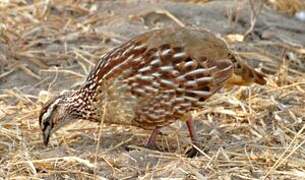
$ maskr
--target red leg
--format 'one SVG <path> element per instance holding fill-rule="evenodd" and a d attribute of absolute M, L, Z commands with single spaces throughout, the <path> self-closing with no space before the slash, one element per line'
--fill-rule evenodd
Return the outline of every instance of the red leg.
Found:
<path fill-rule="evenodd" d="M 193 143 L 196 142 L 197 142 L 197 137 L 196 132 L 195 132 L 193 123 L 192 118 L 191 118 L 186 121 L 186 122 L 190 136 Z"/>
<path fill-rule="evenodd" d="M 161 132 L 160 131 L 159 128 L 155 128 L 152 132 L 146 144 L 146 147 L 152 149 L 157 149 L 156 140 L 157 135 Z"/>
<path fill-rule="evenodd" d="M 192 141 L 193 145 L 197 146 L 198 142 L 196 132 L 195 132 L 193 123 L 192 118 L 189 118 L 186 122 L 187 127 Z M 194 146 L 187 152 L 187 156 L 189 157 L 193 157 L 197 155 L 198 151 Z"/>

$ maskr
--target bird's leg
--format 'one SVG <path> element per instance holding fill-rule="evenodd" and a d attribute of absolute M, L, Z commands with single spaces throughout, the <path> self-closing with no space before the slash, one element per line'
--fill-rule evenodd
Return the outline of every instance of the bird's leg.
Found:
<path fill-rule="evenodd" d="M 198 146 L 198 141 L 196 131 L 195 132 L 192 118 L 189 118 L 186 122 L 187 127 L 193 144 L 194 145 L 198 147 L 197 144 Z M 198 153 L 198 151 L 193 145 L 191 149 L 187 151 L 186 155 L 189 157 L 193 157 L 197 155 Z"/>
<path fill-rule="evenodd" d="M 157 126 L 152 132 L 145 146 L 146 147 L 150 149 L 158 149 L 156 143 L 156 138 L 157 136 L 160 132 L 159 128 Z"/>
<path fill-rule="evenodd" d="M 149 138 L 148 139 L 147 143 L 145 145 L 146 148 L 155 150 L 159 150 L 156 144 L 156 138 L 157 136 L 160 132 L 159 127 L 156 127 L 152 132 Z M 128 151 L 134 150 L 134 148 L 132 147 L 127 146 L 124 148 Z"/>

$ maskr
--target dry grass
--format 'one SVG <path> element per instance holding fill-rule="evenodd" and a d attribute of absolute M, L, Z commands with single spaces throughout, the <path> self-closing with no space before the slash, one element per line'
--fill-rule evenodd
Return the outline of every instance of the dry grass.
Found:
<path fill-rule="evenodd" d="M 297 12 L 301 10 L 305 10 L 305 4 L 304 0 L 288 0 L 290 1 L 284 0 L 268 0 L 268 3 L 274 7 L 277 10 L 283 13 L 286 13 L 290 15 L 294 15 Z"/>
<path fill-rule="evenodd" d="M 178 2 L 183 2 L 194 3 L 198 3 L 198 4 L 202 3 L 206 3 L 212 0 L 173 0 L 171 1 Z"/>
<path fill-rule="evenodd" d="M 305 87 L 304 75 L 302 65 L 305 55 L 305 48 L 291 46 L 289 43 L 256 42 L 257 52 L 238 52 L 242 56 L 248 58 L 256 57 L 265 62 L 281 62 L 281 66 L 263 66 L 264 71 L 273 72 L 267 77 L 268 83 L 265 87 L 254 86 L 234 89 L 228 92 L 219 94 L 208 101 L 201 112 L 196 112 L 196 128 L 203 145 L 200 156 L 195 158 L 186 158 L 183 154 L 189 146 L 186 128 L 178 123 L 164 130 L 165 135 L 159 138 L 159 144 L 163 150 L 162 152 L 140 148 L 148 136 L 148 132 L 133 128 L 106 126 L 99 129 L 95 123 L 78 122 L 62 130 L 52 137 L 50 147 L 44 147 L 41 141 L 41 135 L 37 118 L 41 105 L 50 94 L 45 90 L 49 90 L 54 94 L 54 90 L 77 86 L 104 51 L 127 38 L 100 28 L 122 22 L 120 17 L 110 12 L 97 12 L 97 1 L 63 1 L 57 0 L 35 1 L 31 4 L 17 1 L 0 1 L 0 121 L 0 177 L 11 179 L 100 179 L 106 178 L 131 179 L 140 177 L 144 179 L 166 177 L 188 179 L 274 179 L 282 178 L 297 179 L 305 177 L 305 147 L 304 143 Z M 288 52 L 293 58 L 289 61 L 280 53 L 272 55 L 263 50 L 267 43 L 271 47 L 276 47 Z M 123 148 L 127 144 L 134 145 L 134 150 L 127 151 Z M 230 42 L 234 45 L 234 35 Z"/>

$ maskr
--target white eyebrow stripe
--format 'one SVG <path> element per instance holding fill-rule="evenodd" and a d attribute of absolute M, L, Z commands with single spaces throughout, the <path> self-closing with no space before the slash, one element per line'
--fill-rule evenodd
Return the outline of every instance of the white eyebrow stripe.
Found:
<path fill-rule="evenodd" d="M 43 127 L 43 125 L 46 120 L 52 113 L 54 109 L 54 106 L 59 103 L 60 99 L 59 98 L 51 104 L 48 109 L 47 112 L 44 113 L 42 117 L 42 121 L 41 124 L 42 122 L 41 126 Z"/>

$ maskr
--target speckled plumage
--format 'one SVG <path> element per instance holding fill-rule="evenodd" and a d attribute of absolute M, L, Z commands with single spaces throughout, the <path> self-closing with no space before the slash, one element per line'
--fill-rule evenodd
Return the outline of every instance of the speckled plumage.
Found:
<path fill-rule="evenodd" d="M 42 109 L 40 120 L 40 124 L 43 130 L 46 129 L 44 123 L 48 122 L 54 126 L 61 127 L 64 121 L 69 122 L 79 118 L 95 121 L 99 122 L 106 106 L 105 123 L 137 126 L 146 129 L 156 129 L 167 125 L 177 120 L 187 120 L 191 118 L 190 112 L 201 107 L 202 103 L 221 88 L 227 85 L 241 85 L 253 82 L 261 84 L 265 83 L 263 76 L 245 63 L 235 58 L 224 42 L 208 31 L 182 28 L 168 28 L 166 29 L 152 31 L 138 36 L 105 54 L 90 73 L 86 81 L 81 88 L 69 94 L 60 96 L 53 100 Z"/>

